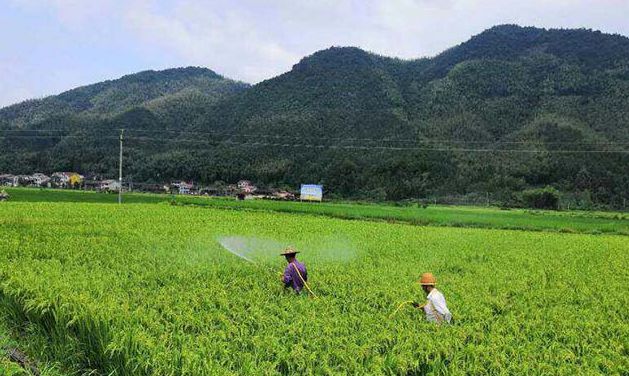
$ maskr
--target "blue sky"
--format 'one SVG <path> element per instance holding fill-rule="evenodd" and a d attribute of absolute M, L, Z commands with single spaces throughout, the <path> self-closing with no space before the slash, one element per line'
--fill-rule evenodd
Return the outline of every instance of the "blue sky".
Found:
<path fill-rule="evenodd" d="M 207 67 L 225 76 L 251 83 L 255 83 L 287 71 L 304 56 L 330 46 L 355 46 L 384 55 L 411 58 L 434 55 L 494 25 L 508 23 L 545 27 L 585 27 L 629 36 L 629 0 L 535 0 L 519 1 L 497 0 L 309 0 L 231 0 L 0 0 L 0 106 L 57 93 L 76 87 L 144 70 L 194 65 Z"/>

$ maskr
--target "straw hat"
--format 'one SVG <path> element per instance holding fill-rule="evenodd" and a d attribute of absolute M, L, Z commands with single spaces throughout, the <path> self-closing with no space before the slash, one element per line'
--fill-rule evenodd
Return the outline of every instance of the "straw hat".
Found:
<path fill-rule="evenodd" d="M 289 255 L 294 255 L 298 253 L 300 253 L 292 246 L 288 246 L 280 255 L 284 256 Z"/>
<path fill-rule="evenodd" d="M 421 285 L 434 286 L 435 286 L 437 282 L 436 279 L 432 273 L 428 272 L 422 274 L 420 279 L 419 282 Z"/>

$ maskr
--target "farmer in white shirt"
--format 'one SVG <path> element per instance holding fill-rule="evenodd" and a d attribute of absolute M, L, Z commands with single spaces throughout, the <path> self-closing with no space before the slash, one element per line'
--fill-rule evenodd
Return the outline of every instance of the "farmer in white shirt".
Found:
<path fill-rule="evenodd" d="M 423 309 L 426 315 L 426 319 L 430 322 L 441 323 L 445 322 L 450 324 L 452 317 L 451 313 L 447 307 L 444 295 L 436 289 L 436 279 L 432 273 L 423 273 L 419 282 L 421 284 L 422 288 L 427 295 L 427 300 L 423 305 L 415 302 L 413 304 L 414 307 Z"/>

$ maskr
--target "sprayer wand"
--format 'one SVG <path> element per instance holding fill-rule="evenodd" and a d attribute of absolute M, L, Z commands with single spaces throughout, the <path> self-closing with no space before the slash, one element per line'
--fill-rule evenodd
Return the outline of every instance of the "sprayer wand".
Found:
<path fill-rule="evenodd" d="M 399 304 L 397 308 L 395 310 L 390 316 L 389 314 L 389 319 L 393 318 L 402 307 L 408 304 L 411 304 L 415 302 L 411 300 L 408 301 L 405 301 Z M 423 304 L 418 306 L 415 308 L 421 309 L 427 304 Z"/>

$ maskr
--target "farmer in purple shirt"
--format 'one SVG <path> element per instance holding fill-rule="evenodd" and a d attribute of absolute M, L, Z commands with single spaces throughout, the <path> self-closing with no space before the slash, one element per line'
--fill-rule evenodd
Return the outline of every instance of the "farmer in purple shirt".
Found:
<path fill-rule="evenodd" d="M 282 277 L 285 288 L 292 287 L 298 295 L 304 287 L 305 284 L 308 279 L 305 265 L 297 261 L 296 254 L 299 253 L 295 248 L 289 246 L 281 253 L 286 259 L 288 263 Z"/>

